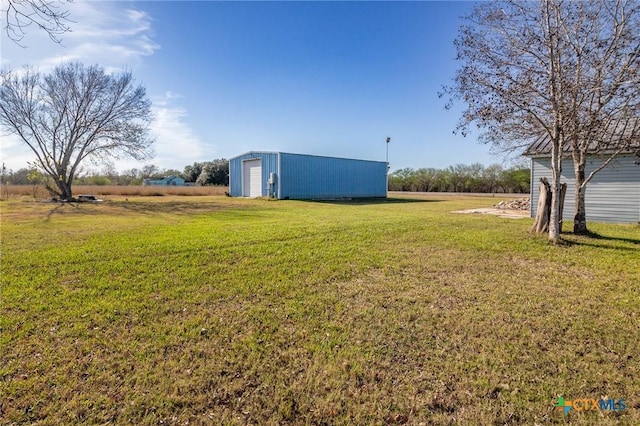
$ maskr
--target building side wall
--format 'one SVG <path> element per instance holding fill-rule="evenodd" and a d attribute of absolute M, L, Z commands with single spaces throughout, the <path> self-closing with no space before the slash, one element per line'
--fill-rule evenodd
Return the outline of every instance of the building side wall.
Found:
<path fill-rule="evenodd" d="M 243 196 L 243 168 L 242 166 L 244 161 L 258 158 L 262 160 L 262 196 L 268 196 L 269 188 L 267 183 L 270 173 L 278 173 L 278 153 L 268 152 L 249 152 L 229 160 L 229 195 L 239 197 Z M 277 180 L 274 189 L 277 192 L 278 181 Z"/>
<path fill-rule="evenodd" d="M 352 198 L 386 197 L 387 189 L 386 162 L 379 162 L 351 159 L 324 157 L 285 153 L 280 153 L 280 169 L 278 178 L 280 183 L 279 199 L 319 199 Z"/>
<path fill-rule="evenodd" d="M 634 157 L 630 155 L 624 155 L 616 158 L 606 167 L 598 172 L 591 181 L 587 184 L 585 197 L 587 221 L 614 223 L 635 223 L 640 221 L 640 165 L 634 164 Z M 551 182 L 551 165 L 550 158 L 532 158 L 531 216 L 535 218 L 539 196 L 540 178 L 545 177 Z M 575 213 L 575 183 L 573 163 L 570 158 L 563 160 L 561 183 L 567 183 L 567 192 L 564 206 L 563 217 L 564 221 L 572 221 Z M 586 176 L 601 165 L 603 160 L 597 157 L 587 159 L 586 170 Z"/>

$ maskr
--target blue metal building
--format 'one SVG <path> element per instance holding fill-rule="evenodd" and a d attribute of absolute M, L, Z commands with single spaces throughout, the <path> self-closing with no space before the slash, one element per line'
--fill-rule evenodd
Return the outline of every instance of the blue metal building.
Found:
<path fill-rule="evenodd" d="M 262 196 L 280 199 L 325 199 L 387 197 L 387 164 L 383 162 L 318 156 L 277 152 L 266 152 L 252 151 L 229 159 L 229 171 L 230 175 L 229 190 L 231 196 L 244 197 L 257 197 Z"/>
<path fill-rule="evenodd" d="M 143 179 L 143 185 L 154 186 L 185 186 L 185 182 L 183 178 L 178 176 L 169 176 L 159 179 Z"/>

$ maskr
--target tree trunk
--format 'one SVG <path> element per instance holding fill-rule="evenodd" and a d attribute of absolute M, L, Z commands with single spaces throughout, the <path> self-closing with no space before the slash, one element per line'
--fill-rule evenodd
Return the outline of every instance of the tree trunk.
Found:
<path fill-rule="evenodd" d="M 562 174 L 562 158 L 561 143 L 556 146 L 552 147 L 551 154 L 551 196 L 549 201 L 551 205 L 549 215 L 549 240 L 555 243 L 560 241 L 560 234 L 562 231 L 562 207 L 559 203 L 562 201 L 561 194 L 562 193 L 560 181 Z"/>
<path fill-rule="evenodd" d="M 575 177 L 576 181 L 575 183 L 576 187 L 575 192 L 575 213 L 573 227 L 574 234 L 587 234 L 588 232 L 586 221 L 586 213 L 585 198 L 586 186 L 584 185 L 585 177 L 585 172 L 584 165 L 580 165 L 576 168 Z"/>
<path fill-rule="evenodd" d="M 567 190 L 567 184 L 563 182 L 560 186 L 559 203 L 559 226 L 560 232 L 562 231 L 563 217 L 564 203 Z"/>
<path fill-rule="evenodd" d="M 65 184 L 64 186 L 63 199 L 67 201 L 73 201 L 73 197 L 72 192 L 71 185 L 69 185 Z"/>
<path fill-rule="evenodd" d="M 73 201 L 72 189 L 70 184 L 63 180 L 55 180 L 55 187 L 52 187 L 47 184 L 46 187 L 48 190 L 56 195 L 62 200 L 67 201 Z"/>
<path fill-rule="evenodd" d="M 540 179 L 539 197 L 535 220 L 530 230 L 534 232 L 541 233 L 547 232 L 549 228 L 549 223 L 551 204 L 551 194 L 550 185 L 545 177 Z"/>
<path fill-rule="evenodd" d="M 550 232 L 551 212 L 553 196 L 551 186 L 546 178 L 542 177 L 540 181 L 539 197 L 535 220 L 529 231 L 540 233 Z M 566 183 L 562 183 L 558 190 L 558 210 L 559 222 L 558 235 L 561 231 L 562 227 L 562 220 L 564 201 L 567 187 Z"/>

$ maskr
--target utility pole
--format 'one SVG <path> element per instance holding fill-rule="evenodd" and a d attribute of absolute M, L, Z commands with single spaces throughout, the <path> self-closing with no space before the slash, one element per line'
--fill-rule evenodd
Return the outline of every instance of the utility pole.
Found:
<path fill-rule="evenodd" d="M 389 181 L 388 176 L 389 178 L 389 171 L 390 167 L 389 162 L 389 145 L 391 138 L 387 136 L 386 141 L 386 180 L 387 196 L 388 198 Z"/>

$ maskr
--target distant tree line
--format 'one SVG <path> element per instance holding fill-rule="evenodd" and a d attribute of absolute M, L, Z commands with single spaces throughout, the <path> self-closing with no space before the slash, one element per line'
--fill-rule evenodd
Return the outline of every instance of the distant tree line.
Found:
<path fill-rule="evenodd" d="M 478 162 L 470 165 L 458 164 L 444 169 L 426 168 L 415 169 L 409 168 L 397 170 L 389 175 L 389 191 L 434 192 L 459 192 L 482 193 L 530 193 L 530 169 L 522 166 L 517 166 L 506 169 L 497 164 L 491 165 L 486 167 Z"/>
<path fill-rule="evenodd" d="M 415 169 L 409 168 L 400 169 L 389 175 L 389 187 L 391 191 L 508 193 L 530 193 L 530 169 L 518 166 L 505 169 L 497 164 L 486 166 L 479 163 L 469 165 L 459 164 L 444 169 L 426 168 Z M 151 164 L 118 172 L 112 164 L 98 171 L 90 171 L 83 173 L 73 181 L 75 185 L 142 185 L 144 179 L 159 179 L 170 176 L 180 176 L 189 184 L 200 186 L 214 185 L 225 186 L 229 185 L 229 162 L 225 159 L 217 159 L 207 162 L 197 162 L 186 166 L 182 172 L 174 169 L 163 169 Z M 3 182 L 15 185 L 28 185 L 41 184 L 46 178 L 34 168 L 23 168 L 16 171 L 6 170 L 3 177 Z"/>
<path fill-rule="evenodd" d="M 229 182 L 229 162 L 225 159 L 216 159 L 208 162 L 196 162 L 191 165 L 187 165 L 182 172 L 174 169 L 162 169 L 152 164 L 146 165 L 140 168 L 133 168 L 118 172 L 114 165 L 108 165 L 99 170 L 88 171 L 80 174 L 73 181 L 73 185 L 142 185 L 145 179 L 160 179 L 171 176 L 178 176 L 184 178 L 186 182 L 193 185 L 204 186 L 212 185 L 227 186 Z M 14 185 L 30 185 L 43 183 L 46 178 L 35 167 L 22 168 L 14 172 L 8 168 L 3 173 L 3 183 Z"/>

